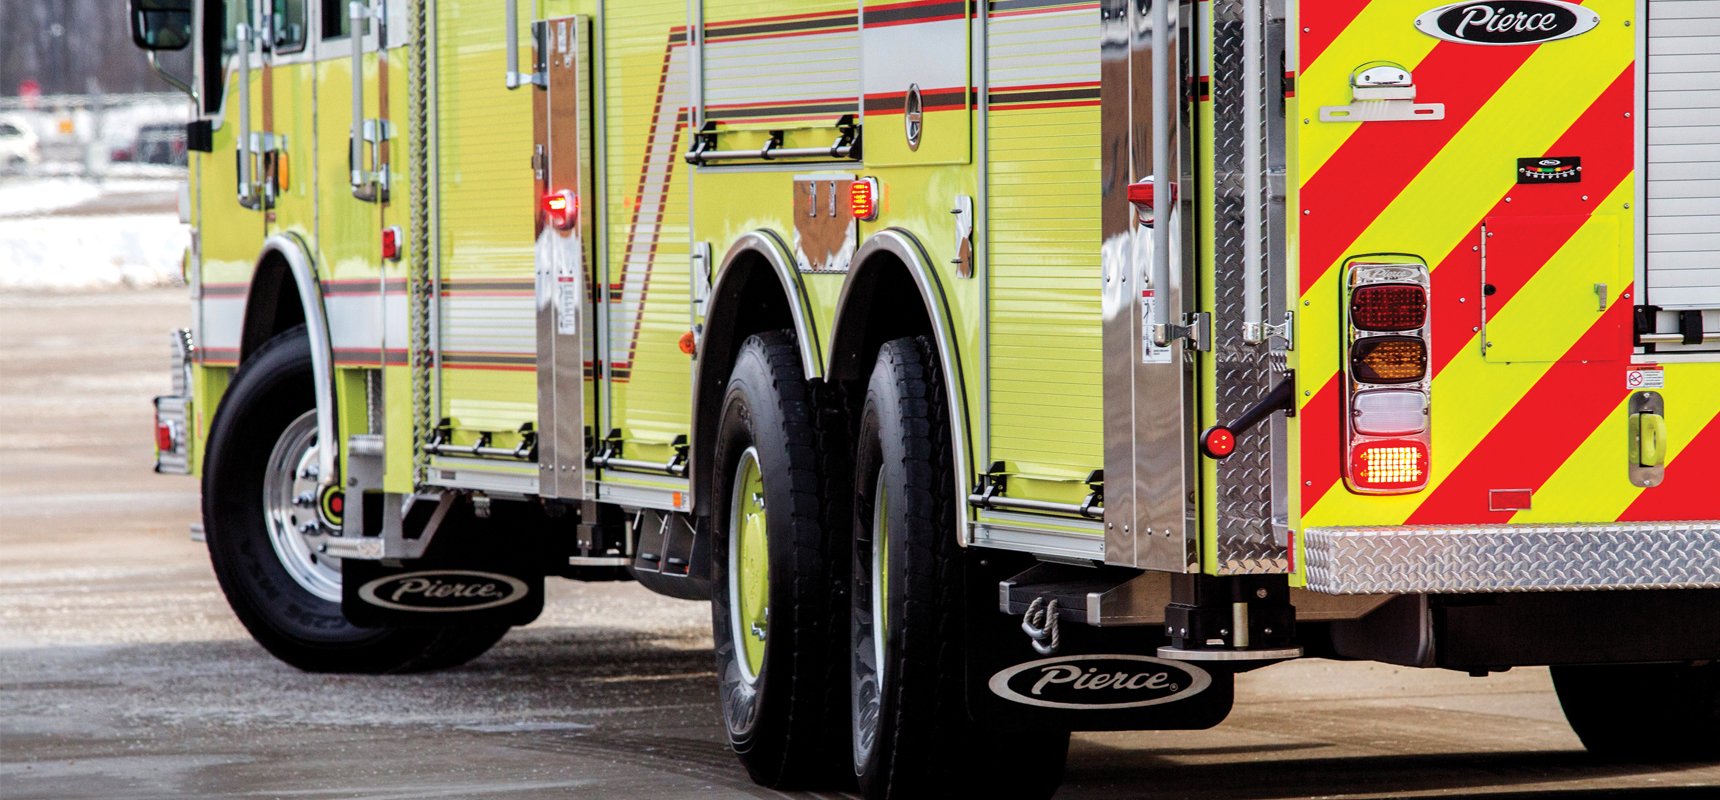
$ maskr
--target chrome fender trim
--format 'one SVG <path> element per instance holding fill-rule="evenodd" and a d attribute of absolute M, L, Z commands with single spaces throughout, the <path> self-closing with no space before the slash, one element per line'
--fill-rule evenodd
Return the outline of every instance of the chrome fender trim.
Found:
<path fill-rule="evenodd" d="M 965 510 L 958 518 L 958 540 L 964 547 L 972 542 L 972 510 L 967 508 L 966 498 L 973 490 L 967 406 L 962 364 L 954 344 L 955 336 L 944 290 L 925 250 L 913 234 L 901 228 L 892 227 L 873 234 L 859 247 L 851 262 L 853 266 L 844 282 L 836 308 L 825 375 L 840 377 L 843 365 L 838 363 L 840 344 L 857 337 L 849 328 L 864 325 L 863 318 L 871 309 L 855 306 L 855 286 L 870 274 L 882 260 L 873 256 L 888 254 L 905 266 L 916 287 L 933 330 L 934 345 L 938 352 L 950 409 L 953 466 L 961 482 L 955 489 L 959 492 L 957 504 Z M 853 364 L 850 368 L 858 372 L 863 365 Z M 864 375 L 846 376 L 864 380 Z"/>
<path fill-rule="evenodd" d="M 321 293 L 321 284 L 303 241 L 296 234 L 273 234 L 265 240 L 257 261 L 258 268 L 272 255 L 278 255 L 287 265 L 299 293 L 312 358 L 314 391 L 317 402 L 317 424 L 319 443 L 335 443 L 335 446 L 320 446 L 318 455 L 319 485 L 333 485 L 338 480 L 338 455 L 340 451 L 336 418 L 336 401 L 333 376 L 333 361 L 330 329 Z"/>
<path fill-rule="evenodd" d="M 735 271 L 729 268 L 735 261 L 749 254 L 759 255 L 771 266 L 786 293 L 805 376 L 809 379 L 823 377 L 823 358 L 810 304 L 798 269 L 787 245 L 781 237 L 773 231 L 762 229 L 743 234 L 731 246 L 725 255 L 715 277 L 710 293 L 710 297 L 720 297 Z"/>

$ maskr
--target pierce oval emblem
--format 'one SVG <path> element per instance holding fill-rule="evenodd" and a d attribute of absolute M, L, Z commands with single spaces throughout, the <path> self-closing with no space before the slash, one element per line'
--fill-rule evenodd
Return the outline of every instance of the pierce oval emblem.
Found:
<path fill-rule="evenodd" d="M 1415 27 L 1424 33 L 1446 41 L 1482 45 L 1533 45 L 1573 37 L 1587 32 L 1599 25 L 1600 17 L 1594 10 L 1559 0 L 1485 0 L 1450 4 L 1425 12 L 1415 19 Z"/>
<path fill-rule="evenodd" d="M 525 582 L 507 575 L 485 572 L 453 570 L 408 572 L 379 578 L 360 586 L 358 593 L 363 600 L 377 606 L 397 610 L 420 612 L 464 612 L 494 608 L 515 602 L 527 596 L 528 588 Z"/>
<path fill-rule="evenodd" d="M 1049 708 L 1084 710 L 1126 709 L 1163 704 L 1186 699 L 1203 691 L 1212 683 L 1210 675 L 1194 665 L 1135 655 L 1119 654 L 1094 654 L 1046 658 L 1016 665 L 996 673 L 987 683 L 991 691 L 1004 699 L 1023 704 Z"/>

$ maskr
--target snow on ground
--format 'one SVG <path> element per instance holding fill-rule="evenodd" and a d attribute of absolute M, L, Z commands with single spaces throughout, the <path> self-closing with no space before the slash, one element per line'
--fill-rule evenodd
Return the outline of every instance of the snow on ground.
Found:
<path fill-rule="evenodd" d="M 105 196 L 161 194 L 175 195 L 184 181 L 184 170 L 165 172 L 165 178 L 141 177 L 112 177 L 102 180 L 94 180 L 78 177 L 0 177 L 0 219 L 50 214 L 84 204 Z"/>
<path fill-rule="evenodd" d="M 181 283 L 181 259 L 189 240 L 188 227 L 180 222 L 175 208 L 184 172 L 155 178 L 134 176 L 96 181 L 76 177 L 0 178 L 0 290 L 72 290 L 162 286 Z"/>
<path fill-rule="evenodd" d="M 189 239 L 188 229 L 173 212 L 103 216 L 44 216 L 28 218 L 0 218 L 0 290 L 74 290 L 177 285 L 181 282 L 181 260 Z"/>

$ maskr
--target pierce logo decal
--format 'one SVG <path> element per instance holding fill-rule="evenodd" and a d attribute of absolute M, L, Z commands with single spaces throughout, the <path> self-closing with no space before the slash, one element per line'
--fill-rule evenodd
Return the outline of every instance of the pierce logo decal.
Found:
<path fill-rule="evenodd" d="M 996 673 L 987 683 L 991 691 L 1004 699 L 1023 704 L 1049 708 L 1084 710 L 1126 709 L 1163 704 L 1185 699 L 1204 691 L 1211 683 L 1211 676 L 1194 665 L 1141 656 L 1121 654 L 1096 654 L 1046 658 L 1016 665 Z"/>
<path fill-rule="evenodd" d="M 1446 41 L 1483 45 L 1532 45 L 1573 37 L 1594 29 L 1600 22 L 1600 16 L 1590 9 L 1560 0 L 1487 0 L 1483 2 L 1463 2 L 1435 8 L 1420 15 L 1414 21 L 1416 28 L 1424 33 Z"/>
<path fill-rule="evenodd" d="M 363 600 L 374 605 L 395 610 L 422 612 L 466 612 L 498 607 L 515 602 L 527 596 L 529 590 L 526 583 L 513 577 L 496 573 L 452 570 L 410 572 L 378 578 L 361 586 L 358 593 Z"/>

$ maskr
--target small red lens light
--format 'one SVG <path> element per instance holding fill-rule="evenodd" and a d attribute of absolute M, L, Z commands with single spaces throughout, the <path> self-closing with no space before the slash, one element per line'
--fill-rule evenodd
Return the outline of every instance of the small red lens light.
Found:
<path fill-rule="evenodd" d="M 1428 478 L 1429 452 L 1427 445 L 1421 441 L 1403 439 L 1399 440 L 1377 440 L 1364 442 L 1352 448 L 1349 463 L 1350 478 L 1355 488 L 1372 491 L 1413 491 L 1426 485 Z"/>
<path fill-rule="evenodd" d="M 1236 445 L 1236 436 L 1231 430 L 1221 427 L 1215 427 L 1208 430 L 1203 437 L 1203 448 L 1208 457 L 1223 458 L 1234 452 Z"/>
<path fill-rule="evenodd" d="M 570 229 L 574 226 L 578 212 L 578 201 L 567 189 L 546 194 L 543 198 L 542 206 L 551 225 L 557 229 L 564 230 Z"/>
<path fill-rule="evenodd" d="M 391 226 L 383 229 L 381 237 L 381 253 L 383 259 L 393 261 L 398 260 L 400 256 L 401 233 L 399 228 Z"/>
<path fill-rule="evenodd" d="M 872 221 L 877 217 L 878 209 L 876 185 L 872 179 L 859 179 L 852 182 L 849 192 L 850 196 L 850 209 L 853 216 L 859 221 Z"/>
<path fill-rule="evenodd" d="M 172 424 L 165 421 L 157 421 L 155 428 L 156 447 L 159 452 L 166 453 L 174 451 L 177 443 L 177 438 Z"/>
<path fill-rule="evenodd" d="M 1421 286 L 1404 284 L 1378 284 L 1359 287 L 1351 294 L 1351 319 L 1354 326 L 1363 330 L 1395 332 L 1417 330 L 1426 323 L 1428 301 L 1426 292 Z"/>

